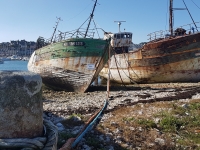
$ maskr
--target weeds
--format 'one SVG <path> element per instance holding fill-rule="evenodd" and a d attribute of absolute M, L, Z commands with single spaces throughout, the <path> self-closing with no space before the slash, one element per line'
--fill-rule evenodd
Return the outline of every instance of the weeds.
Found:
<path fill-rule="evenodd" d="M 113 113 L 115 117 L 111 120 L 118 124 L 117 128 L 124 131 L 122 135 L 126 142 L 129 142 L 136 146 L 140 143 L 144 143 L 144 149 L 187 149 L 188 147 L 192 149 L 197 149 L 199 143 L 200 145 L 200 105 L 199 100 L 191 100 L 188 102 L 181 102 L 177 101 L 169 102 L 156 102 L 151 104 L 147 104 L 141 109 L 140 104 L 136 104 L 135 107 L 127 107 L 123 109 L 117 110 Z M 165 145 L 159 145 L 155 144 L 155 138 L 160 138 L 165 140 Z M 103 123 L 107 125 L 105 128 L 109 128 L 110 130 L 114 132 L 115 128 L 108 123 Z M 149 114 L 148 116 L 150 108 L 153 110 L 150 116 Z M 142 110 L 142 114 L 136 115 Z"/>
<path fill-rule="evenodd" d="M 67 139 L 75 137 L 75 135 L 65 132 L 59 132 L 58 137 L 58 143 L 57 144 L 58 148 L 62 147 L 62 146 L 66 141 Z"/>
<path fill-rule="evenodd" d="M 157 126 L 153 120 L 150 120 L 142 118 L 143 119 L 138 119 L 137 122 L 140 126 L 141 125 L 147 129 L 154 128 L 158 127 Z"/>
<path fill-rule="evenodd" d="M 94 136 L 88 136 L 90 137 L 86 137 L 86 144 L 93 147 L 100 149 L 102 149 L 102 145 L 98 138 L 97 138 Z"/>
<path fill-rule="evenodd" d="M 112 112 L 113 116 L 102 124 L 97 125 L 98 132 L 104 133 L 109 131 L 115 135 L 116 129 L 121 130 L 120 135 L 124 139 L 120 142 L 131 143 L 133 148 L 138 146 L 142 149 L 149 149 L 153 150 L 168 149 L 200 149 L 198 146 L 200 143 L 200 102 L 196 100 L 192 100 L 186 103 L 175 101 L 177 102 L 158 102 L 147 104 L 143 107 L 141 107 L 136 104 L 135 107 L 127 107 L 121 108 Z M 104 141 L 99 140 L 96 136 L 86 135 L 86 144 L 91 147 L 98 150 L 105 150 L 104 145 Z M 79 116 L 77 117 L 84 118 L 79 114 L 72 114 L 69 119 L 64 122 L 69 126 L 72 124 L 74 125 L 73 118 Z M 75 136 L 71 135 L 66 135 L 62 133 L 59 139 L 60 146 L 63 141 L 63 139 L 67 139 Z M 154 142 L 156 138 L 163 139 L 165 144 L 161 145 Z M 126 150 L 123 145 L 119 145 L 121 150 L 123 149 Z M 151 114 L 148 110 L 152 110 Z M 139 114 L 138 112 L 143 112 Z M 116 136 L 119 136 L 117 133 Z"/>
<path fill-rule="evenodd" d="M 82 119 L 84 117 L 80 114 L 76 114 L 74 113 L 68 118 L 70 119 L 74 117 L 78 117 Z"/>
<path fill-rule="evenodd" d="M 179 131 L 180 127 L 185 125 L 185 123 L 183 119 L 184 118 L 181 118 L 173 116 L 173 114 L 169 113 L 163 113 L 163 115 L 161 121 L 159 122 L 159 126 L 161 129 L 161 130 L 169 132 L 175 132 Z"/>
<path fill-rule="evenodd" d="M 124 121 L 130 122 L 135 120 L 135 118 L 133 117 L 125 117 L 121 120 Z"/>

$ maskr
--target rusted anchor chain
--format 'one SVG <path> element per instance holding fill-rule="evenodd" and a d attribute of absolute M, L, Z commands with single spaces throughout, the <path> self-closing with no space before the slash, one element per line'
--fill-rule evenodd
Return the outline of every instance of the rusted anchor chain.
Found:
<path fill-rule="evenodd" d="M 87 131 L 91 129 L 99 117 L 102 113 L 103 111 L 106 107 L 108 103 L 108 102 L 109 101 L 105 100 L 104 104 L 101 109 L 98 110 L 87 122 L 84 127 L 81 131 L 77 136 L 76 138 L 71 138 L 67 140 L 67 142 L 58 150 L 71 150 L 72 148 L 76 148 L 75 147 L 80 141 L 86 133 Z"/>

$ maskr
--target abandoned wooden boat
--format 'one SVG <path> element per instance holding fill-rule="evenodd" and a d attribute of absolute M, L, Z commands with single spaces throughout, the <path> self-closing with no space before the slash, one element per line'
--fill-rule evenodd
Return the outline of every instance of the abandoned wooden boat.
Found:
<path fill-rule="evenodd" d="M 39 38 L 37 42 L 39 48 L 34 52 L 29 60 L 28 65 L 28 70 L 37 73 L 41 75 L 44 84 L 52 88 L 78 92 L 85 92 L 98 75 L 101 70 L 104 66 L 108 59 L 108 53 L 110 40 L 105 40 L 98 38 L 94 38 L 94 31 L 89 29 L 90 23 L 93 18 L 93 14 L 97 1 L 96 0 L 91 14 L 89 19 L 89 23 L 86 30 L 82 31 L 82 26 L 76 30 L 72 32 L 68 32 L 62 33 L 61 31 L 59 35 L 53 42 L 54 33 L 49 43 L 44 42 L 44 38 Z M 55 33 L 59 20 L 54 31 Z"/>
<path fill-rule="evenodd" d="M 162 31 L 156 32 L 149 34 L 150 38 L 150 41 L 140 48 L 136 50 L 130 51 L 126 53 L 116 54 L 112 56 L 110 66 L 110 81 L 114 81 L 120 83 L 128 84 L 133 83 L 156 83 L 179 82 L 200 82 L 200 33 L 198 30 L 197 23 L 194 22 L 183 27 L 179 27 L 174 30 L 172 26 L 173 22 L 172 13 L 172 5 L 174 1 L 170 0 L 170 29 L 167 31 Z M 109 78 L 108 77 L 109 68 L 105 66 L 99 75 L 105 78 Z"/>

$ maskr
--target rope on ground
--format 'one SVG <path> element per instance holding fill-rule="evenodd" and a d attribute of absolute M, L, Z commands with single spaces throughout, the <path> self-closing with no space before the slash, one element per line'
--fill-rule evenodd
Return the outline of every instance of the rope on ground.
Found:
<path fill-rule="evenodd" d="M 108 105 L 108 101 L 106 99 L 103 106 L 103 107 L 90 118 L 82 130 L 78 135 L 76 138 L 72 138 L 68 139 L 68 141 L 58 150 L 71 150 L 71 149 L 76 147 L 76 145 L 80 142 L 83 137 L 87 132 L 88 131 L 93 127 L 97 120 L 101 115 L 104 110 L 107 106 Z"/>
<path fill-rule="evenodd" d="M 45 131 L 44 137 L 28 138 L 22 138 L 4 139 L 0 139 L 0 149 L 4 149 L 4 150 L 8 149 L 12 149 L 31 150 L 57 150 L 58 132 L 57 128 L 52 122 L 47 120 L 43 120 L 44 128 L 44 133 Z"/>

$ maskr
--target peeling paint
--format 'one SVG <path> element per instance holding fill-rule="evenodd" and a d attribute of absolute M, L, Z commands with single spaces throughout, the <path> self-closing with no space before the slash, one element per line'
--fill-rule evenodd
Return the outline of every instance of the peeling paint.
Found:
<path fill-rule="evenodd" d="M 112 56 L 111 60 L 110 69 L 111 74 L 110 79 L 111 81 L 115 81 L 120 83 L 124 83 L 128 84 L 137 82 L 138 83 L 147 83 L 182 82 L 200 82 L 200 60 L 199 62 L 200 56 L 200 33 L 195 33 L 197 34 L 179 36 L 172 38 L 163 39 L 156 41 L 152 41 L 146 44 L 141 48 L 135 51 L 132 51 L 128 53 L 119 54 Z M 105 78 L 108 78 L 108 68 L 105 66 L 100 73 L 100 77 L 101 76 Z"/>
<path fill-rule="evenodd" d="M 46 85 L 53 88 L 79 92 L 85 92 L 89 86 L 96 78 L 108 59 L 109 40 L 94 39 L 80 38 L 73 38 L 71 39 L 65 40 L 61 42 L 55 43 L 39 49 L 35 51 L 32 55 L 28 63 L 28 70 L 36 73 L 40 74 L 42 78 L 42 82 Z"/>

